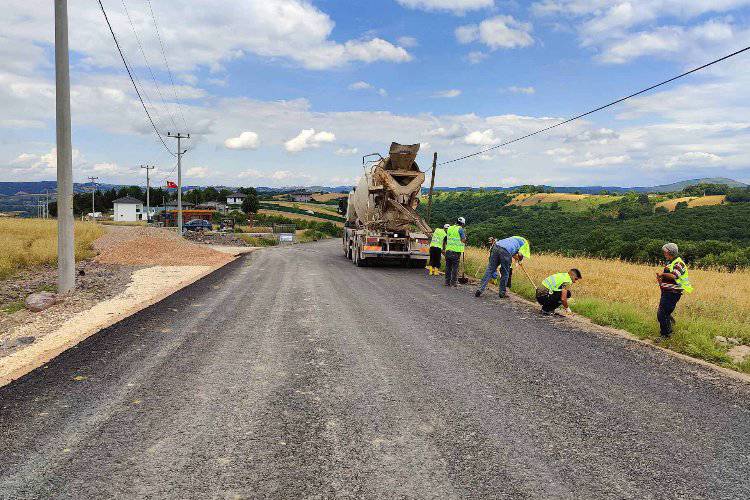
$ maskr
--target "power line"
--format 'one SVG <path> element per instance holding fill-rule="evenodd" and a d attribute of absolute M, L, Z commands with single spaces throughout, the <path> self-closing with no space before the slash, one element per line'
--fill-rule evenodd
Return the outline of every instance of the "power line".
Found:
<path fill-rule="evenodd" d="M 750 50 L 749 46 L 700 66 L 631 94 L 586 112 L 580 114 L 555 124 L 506 142 L 498 144 L 480 151 L 447 161 L 438 164 L 443 165 L 452 163 L 483 154 L 490 151 L 528 138 L 568 123 L 607 108 L 631 98 L 637 96 L 691 74 Z"/>
<path fill-rule="evenodd" d="M 157 92 L 165 108 L 174 127 L 178 128 L 171 111 L 167 105 L 158 83 L 158 82 L 149 62 L 142 44 L 126 4 L 125 0 L 121 0 L 122 5 L 130 24 L 132 31 L 134 35 L 141 54 L 154 83 Z M 142 92 L 147 95 L 144 87 Z"/>
<path fill-rule="evenodd" d="M 164 46 L 158 25 L 157 19 L 152 7 L 150 0 L 147 0 L 150 12 L 153 20 L 164 61 L 170 80 L 172 87 L 172 91 L 176 101 L 178 110 L 186 129 L 188 128 L 182 109 L 181 103 L 176 91 L 176 87 L 170 65 L 169 65 Z"/>
<path fill-rule="evenodd" d="M 171 156 L 177 156 L 168 147 L 157 127 L 143 100 L 143 98 L 134 80 L 133 75 L 123 53 L 103 5 L 101 0 L 97 0 L 114 41 L 117 49 L 133 86 L 145 112 L 152 126 L 164 148 L 168 151 Z"/>

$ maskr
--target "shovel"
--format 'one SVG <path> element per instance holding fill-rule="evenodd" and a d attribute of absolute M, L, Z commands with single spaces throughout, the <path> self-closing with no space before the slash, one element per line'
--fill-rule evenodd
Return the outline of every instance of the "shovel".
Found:
<path fill-rule="evenodd" d="M 458 279 L 457 281 L 462 284 L 465 284 L 469 282 L 469 280 L 465 275 L 465 264 L 464 253 L 462 253 L 461 256 L 461 275 Z"/>
<path fill-rule="evenodd" d="M 528 279 L 534 287 L 536 289 L 538 289 L 538 287 L 525 268 L 522 263 L 519 262 L 518 266 L 521 268 Z"/>

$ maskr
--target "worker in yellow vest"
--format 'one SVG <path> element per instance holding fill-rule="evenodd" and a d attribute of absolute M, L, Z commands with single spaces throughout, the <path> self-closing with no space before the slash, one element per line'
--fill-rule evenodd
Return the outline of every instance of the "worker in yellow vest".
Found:
<path fill-rule="evenodd" d="M 660 327 L 660 334 L 662 338 L 670 338 L 675 320 L 672 315 L 683 293 L 692 293 L 693 289 L 689 279 L 688 270 L 684 261 L 678 256 L 679 252 L 678 246 L 674 243 L 666 243 L 662 248 L 665 261 L 665 267 L 661 273 L 655 273 L 661 290 L 661 297 L 657 313 L 657 317 Z"/>
<path fill-rule="evenodd" d="M 464 228 L 466 221 L 464 217 L 458 217 L 457 224 L 450 226 L 447 230 L 445 252 L 445 286 L 457 287 L 458 270 L 461 256 L 464 252 L 466 240 L 466 236 Z"/>
<path fill-rule="evenodd" d="M 542 285 L 536 292 L 536 297 L 537 301 L 542 307 L 542 313 L 548 315 L 554 314 L 555 310 L 562 305 L 564 311 L 568 314 L 572 313 L 569 304 L 569 300 L 572 295 L 569 287 L 583 277 L 579 269 L 574 268 L 567 272 L 557 273 L 547 277 L 542 283 Z"/>
<path fill-rule="evenodd" d="M 445 250 L 446 240 L 447 234 L 446 230 L 450 227 L 450 224 L 445 224 L 442 228 L 440 227 L 436 228 L 433 233 L 429 251 L 430 260 L 427 268 L 430 275 L 438 275 L 441 264 L 442 255 Z"/>

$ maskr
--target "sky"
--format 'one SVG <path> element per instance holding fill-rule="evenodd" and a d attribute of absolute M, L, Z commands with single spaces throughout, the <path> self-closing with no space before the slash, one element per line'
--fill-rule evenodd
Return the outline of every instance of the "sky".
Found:
<path fill-rule="evenodd" d="M 247 186 L 349 185 L 362 173 L 362 155 L 387 152 L 390 142 L 422 144 L 418 161 L 425 171 L 437 151 L 439 163 L 527 134 L 750 45 L 750 0 L 640 0 L 636 2 L 601 0 L 197 0 L 180 3 L 163 0 L 102 0 L 158 131 L 191 133 L 183 163 L 184 184 Z M 520 184 L 641 186 L 701 177 L 725 176 L 750 183 L 750 51 L 669 85 L 549 132 L 437 169 L 437 186 L 507 186 Z M 96 175 L 101 183 L 145 183 L 143 164 L 154 165 L 153 184 L 176 180 L 175 159 L 157 137 L 125 71 L 96 0 L 69 2 L 74 181 Z M 55 179 L 54 2 L 4 0 L 0 26 L 0 182 Z M 164 137 L 168 150 L 176 151 L 176 140 Z"/>

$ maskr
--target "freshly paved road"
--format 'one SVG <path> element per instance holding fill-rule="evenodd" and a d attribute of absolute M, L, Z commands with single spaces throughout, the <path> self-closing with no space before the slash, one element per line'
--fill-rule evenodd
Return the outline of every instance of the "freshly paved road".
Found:
<path fill-rule="evenodd" d="M 468 288 L 448 289 L 416 269 L 356 268 L 341 257 L 337 241 L 262 251 L 235 262 L 172 297 L 91 338 L 19 381 L 0 389 L 0 497 L 278 498 L 750 498 L 750 391 L 747 386 L 622 338 L 582 330 L 560 319 L 544 318 L 528 307 L 487 296 L 476 300 Z"/>

